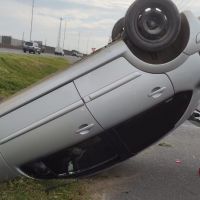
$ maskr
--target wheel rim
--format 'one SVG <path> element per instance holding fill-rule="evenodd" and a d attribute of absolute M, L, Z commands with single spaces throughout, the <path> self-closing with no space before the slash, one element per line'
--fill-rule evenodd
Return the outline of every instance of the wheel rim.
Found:
<path fill-rule="evenodd" d="M 167 16 L 163 11 L 158 8 L 146 8 L 146 9 L 139 13 L 136 26 L 138 32 L 141 37 L 146 40 L 150 40 L 152 41 L 159 40 L 166 36 L 169 27 L 168 18 Z"/>

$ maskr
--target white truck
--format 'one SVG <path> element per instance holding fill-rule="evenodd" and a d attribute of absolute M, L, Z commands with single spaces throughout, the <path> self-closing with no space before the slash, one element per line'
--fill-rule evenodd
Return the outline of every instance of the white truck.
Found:
<path fill-rule="evenodd" d="M 169 0 L 136 0 L 129 8 L 116 36 L 111 44 L 82 60 L 67 70 L 47 80 L 0 104 L 0 180 L 10 179 L 21 175 L 38 179 L 67 178 L 81 177 L 94 173 L 130 158 L 151 145 L 178 127 L 191 116 L 198 104 L 200 97 L 200 21 L 189 11 L 179 13 L 175 5 Z"/>

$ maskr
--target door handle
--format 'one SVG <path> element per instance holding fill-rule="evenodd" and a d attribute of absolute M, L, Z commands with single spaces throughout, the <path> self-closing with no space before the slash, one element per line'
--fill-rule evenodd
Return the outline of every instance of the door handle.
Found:
<path fill-rule="evenodd" d="M 76 132 L 76 134 L 85 135 L 89 133 L 90 133 L 91 129 L 94 127 L 94 124 L 89 124 L 91 125 L 85 124 L 83 124 L 83 126 L 82 124 Z"/>
<path fill-rule="evenodd" d="M 160 88 L 162 87 L 157 87 L 155 88 L 154 88 L 148 96 L 151 97 L 155 98 L 159 98 L 167 88 L 165 87 Z"/>

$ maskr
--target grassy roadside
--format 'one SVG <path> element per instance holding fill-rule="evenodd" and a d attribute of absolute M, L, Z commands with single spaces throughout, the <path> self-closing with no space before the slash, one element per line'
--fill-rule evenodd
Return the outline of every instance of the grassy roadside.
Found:
<path fill-rule="evenodd" d="M 16 180 L 5 183 L 0 184 L 0 199 L 3 200 L 90 200 L 89 196 L 86 192 L 86 185 L 80 181 L 79 182 L 75 181 L 68 183 L 70 182 L 65 180 L 55 181 L 57 180 L 49 181 L 38 181 L 21 178 Z"/>
<path fill-rule="evenodd" d="M 24 55 L 10 54 L 6 54 L 2 53 L 1 55 L 0 53 L 0 97 L 3 98 L 8 97 L 22 89 L 23 89 L 36 82 L 51 74 L 63 69 L 68 68 L 69 64 L 66 59 L 58 57 L 48 57 L 32 55 Z"/>
<path fill-rule="evenodd" d="M 44 78 L 49 75 L 54 73 L 60 70 L 66 69 L 69 65 L 66 59 L 58 57 L 47 57 L 32 55 L 28 55 L 6 54 L 2 53 L 4 54 L 0 54 L 0 100 L 6 98 Z M 79 182 L 75 181 L 69 183 L 65 180 L 41 181 L 36 181 L 24 178 L 20 178 L 9 182 L 1 183 L 0 186 L 0 200 L 58 200 L 89 200 L 85 183 L 83 181 Z"/>

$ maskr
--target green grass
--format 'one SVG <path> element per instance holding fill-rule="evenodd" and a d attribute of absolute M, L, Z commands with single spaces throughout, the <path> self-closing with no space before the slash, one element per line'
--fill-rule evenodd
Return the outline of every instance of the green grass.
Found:
<path fill-rule="evenodd" d="M 48 57 L 32 55 L 3 54 L 0 54 L 0 102 L 2 98 L 6 98 L 29 86 L 51 74 L 52 74 L 60 70 L 66 69 L 70 64 L 64 58 Z M 89 200 L 85 185 L 82 181 L 69 183 L 64 180 L 42 181 L 36 181 L 24 178 L 23 178 L 12 181 L 3 183 L 0 184 L 0 200 Z"/>
<path fill-rule="evenodd" d="M 0 54 L 0 98 L 4 98 L 8 97 L 36 82 L 51 74 L 57 72 L 55 71 L 61 70 L 66 68 L 70 65 L 69 64 L 66 59 L 57 57 L 48 57 L 32 55 L 27 55 L 7 54 Z"/>
<path fill-rule="evenodd" d="M 49 181 L 38 181 L 22 178 L 16 180 L 0 184 L 0 200 L 90 200 L 90 199 L 86 191 L 86 186 L 84 183 L 75 181 L 69 183 L 69 181 L 62 180 L 58 181 L 57 180 Z"/>

